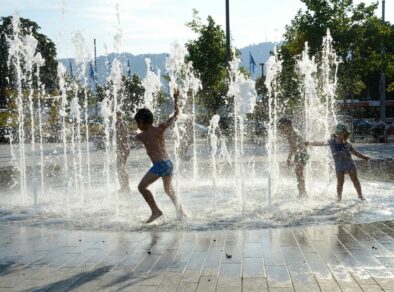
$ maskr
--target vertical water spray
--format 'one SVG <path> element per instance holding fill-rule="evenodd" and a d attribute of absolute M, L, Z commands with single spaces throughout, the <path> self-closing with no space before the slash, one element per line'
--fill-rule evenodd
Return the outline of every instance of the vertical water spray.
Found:
<path fill-rule="evenodd" d="M 186 67 L 185 72 L 185 87 L 187 88 L 191 95 L 192 109 L 191 107 L 192 115 L 192 130 L 193 150 L 192 148 L 193 153 L 192 157 L 193 169 L 193 179 L 196 180 L 198 175 L 198 169 L 197 148 L 196 125 L 196 96 L 198 92 L 202 89 L 202 84 L 200 79 L 195 75 L 193 67 L 191 62 L 189 62 Z"/>
<path fill-rule="evenodd" d="M 297 69 L 301 80 L 300 91 L 304 99 L 304 120 L 305 136 L 307 141 L 312 141 L 329 140 L 331 130 L 331 125 L 336 123 L 335 107 L 335 99 L 337 80 L 336 76 L 338 65 L 337 57 L 332 46 L 332 39 L 328 30 L 327 35 L 323 40 L 323 47 L 320 55 L 321 59 L 319 63 L 315 61 L 315 56 L 310 56 L 308 44 L 306 42 L 304 50 L 297 62 Z M 314 174 L 318 173 L 320 177 L 325 177 L 329 178 L 330 166 L 331 161 L 329 152 L 327 148 L 314 147 L 309 150 L 311 157 L 311 161 L 319 162 L 313 166 L 309 162 L 306 168 L 306 181 L 309 182 L 309 189 L 311 189 L 310 183 Z"/>
<path fill-rule="evenodd" d="M 109 90 L 107 90 L 106 95 L 101 103 L 100 110 L 101 115 L 103 119 L 104 129 L 105 158 L 104 159 L 104 170 L 106 190 L 108 202 L 109 205 L 111 201 L 110 182 L 110 168 L 111 162 L 110 164 L 111 159 L 110 154 L 111 150 L 110 139 L 110 124 L 111 108 L 109 96 L 110 96 Z"/>
<path fill-rule="evenodd" d="M 268 132 L 266 145 L 268 162 L 268 203 L 270 204 L 272 200 L 272 197 L 277 190 L 280 173 L 279 169 L 278 154 L 278 136 L 277 129 L 278 115 L 280 112 L 280 105 L 278 100 L 280 88 L 279 76 L 282 69 L 282 62 L 279 57 L 275 46 L 274 51 L 274 55 L 269 58 L 266 64 L 266 77 L 265 84 L 268 90 L 267 94 L 268 96 L 268 114 L 269 118 L 268 125 Z"/>
<path fill-rule="evenodd" d="M 122 63 L 115 58 L 112 63 L 110 77 L 109 75 L 108 79 L 112 85 L 112 90 L 111 94 L 112 98 L 110 111 L 111 113 L 111 122 L 112 142 L 112 146 L 114 157 L 114 161 L 118 160 L 117 159 L 117 130 L 116 126 L 117 122 L 117 112 L 121 110 L 123 101 L 122 92 Z M 114 46 L 115 54 L 119 55 L 121 51 L 122 37 L 123 33 L 121 28 L 120 19 L 120 15 L 119 4 L 116 4 L 116 10 L 117 22 L 116 31 L 114 37 Z M 116 216 L 120 215 L 119 214 L 119 201 L 118 192 L 116 187 L 116 183 L 118 180 L 117 171 L 114 171 L 115 192 Z"/>
<path fill-rule="evenodd" d="M 211 154 L 212 176 L 213 195 L 214 205 L 214 210 L 216 210 L 217 200 L 217 187 L 216 183 L 217 171 L 217 165 L 216 158 L 218 150 L 218 138 L 216 134 L 217 129 L 219 128 L 219 123 L 220 117 L 219 115 L 215 115 L 211 118 L 210 125 L 208 131 L 208 136 L 210 141 L 211 149 Z"/>
<path fill-rule="evenodd" d="M 339 63 L 338 58 L 332 44 L 333 40 L 329 30 L 327 30 L 327 35 L 323 39 L 322 59 L 321 72 L 322 76 L 320 80 L 323 81 L 322 88 L 322 93 L 325 104 L 324 110 L 326 123 L 325 124 L 325 138 L 329 139 L 329 135 L 331 130 L 329 125 L 333 122 L 336 124 L 337 120 L 335 109 L 335 100 L 337 85 L 337 74 Z"/>
<path fill-rule="evenodd" d="M 57 72 L 58 76 L 61 101 L 60 115 L 62 120 L 62 131 L 63 153 L 63 175 L 67 186 L 69 183 L 69 172 L 67 152 L 67 104 L 68 106 L 66 87 L 65 76 L 66 70 L 63 65 L 59 63 L 57 68 Z M 69 205 L 69 198 L 70 194 L 67 189 L 66 200 L 67 216 L 69 217 L 70 212 Z"/>
<path fill-rule="evenodd" d="M 26 75 L 26 84 L 29 89 L 28 99 L 29 103 L 30 121 L 31 149 L 34 156 L 35 154 L 35 126 L 34 107 L 33 94 L 34 96 L 33 77 L 34 77 L 33 68 L 35 64 L 35 54 L 38 42 L 30 32 L 30 34 L 25 35 L 23 39 L 23 46 L 24 60 L 25 60 L 24 64 Z"/>
<path fill-rule="evenodd" d="M 235 179 L 237 194 L 242 202 L 242 213 L 244 214 L 245 209 L 244 186 L 244 139 L 245 135 L 244 126 L 244 118 L 247 113 L 252 113 L 256 103 L 257 93 L 255 89 L 255 82 L 247 77 L 242 73 L 239 70 L 240 59 L 234 55 L 233 58 L 229 65 L 229 72 L 230 76 L 229 89 L 227 95 L 229 98 L 233 98 L 234 116 L 234 146 L 235 152 L 234 156 L 235 166 L 235 173 L 236 179 Z"/>
<path fill-rule="evenodd" d="M 17 116 L 18 126 L 18 137 L 19 149 L 18 153 L 19 155 L 17 159 L 18 163 L 18 167 L 20 176 L 20 189 L 22 198 L 26 199 L 27 192 L 26 171 L 25 145 L 25 134 L 24 127 L 25 123 L 24 112 L 24 107 L 22 87 L 23 76 L 22 67 L 22 58 L 23 42 L 20 35 L 21 34 L 19 17 L 17 15 L 13 15 L 12 20 L 12 27 L 13 33 L 12 38 L 8 39 L 9 48 L 9 52 L 8 67 L 10 68 L 11 64 L 13 65 L 16 75 L 16 80 L 17 96 L 16 100 L 18 117 Z"/>
<path fill-rule="evenodd" d="M 170 79 L 169 84 L 170 94 L 172 97 L 176 90 L 180 90 L 179 107 L 179 118 L 175 121 L 174 130 L 175 139 L 174 143 L 175 171 L 175 189 L 179 200 L 178 203 L 180 203 L 181 199 L 181 195 L 179 191 L 179 171 L 180 159 L 179 152 L 182 135 L 182 124 L 180 120 L 183 114 L 183 109 L 186 103 L 187 95 L 187 89 L 182 86 L 182 84 L 178 84 L 182 77 L 182 71 L 184 68 L 184 64 L 185 52 L 180 43 L 174 42 L 171 47 L 171 51 L 169 56 L 166 61 L 166 67 L 169 74 Z"/>
<path fill-rule="evenodd" d="M 311 141 L 320 140 L 319 137 L 321 131 L 324 124 L 322 120 L 323 116 L 321 114 L 321 102 L 317 90 L 317 66 L 314 56 L 310 57 L 309 54 L 309 48 L 308 43 L 305 43 L 305 48 L 297 62 L 298 73 L 301 79 L 300 88 L 301 95 L 304 101 L 304 116 L 303 120 L 305 136 L 306 141 Z M 305 168 L 305 179 L 308 185 L 308 192 L 311 192 L 311 183 L 312 173 L 311 164 L 309 162 Z M 310 153 L 315 150 L 310 148 Z M 315 149 L 318 151 L 321 149 Z"/>
<path fill-rule="evenodd" d="M 145 78 L 142 80 L 142 84 L 145 90 L 144 93 L 144 106 L 152 111 L 152 113 L 155 113 L 156 106 L 155 105 L 155 100 L 162 86 L 160 78 L 160 71 L 158 68 L 157 74 L 152 71 L 151 65 L 151 61 L 149 58 L 145 58 L 146 66 L 147 66 L 147 70 Z"/>
<path fill-rule="evenodd" d="M 33 70 L 35 65 L 35 54 L 38 42 L 31 33 L 31 28 L 28 35 L 27 33 L 23 38 L 23 48 L 22 53 L 24 62 L 25 80 L 26 86 L 29 92 L 28 97 L 30 117 L 30 124 L 31 146 L 31 151 L 34 161 L 36 157 L 35 140 L 35 124 L 34 103 L 33 99 L 34 91 L 33 82 L 34 74 Z M 38 203 L 37 184 L 37 178 L 36 171 L 33 171 L 32 180 L 32 188 L 34 199 L 34 210 L 38 209 L 37 208 Z M 43 189 L 43 184 L 41 184 L 41 189 Z"/>
<path fill-rule="evenodd" d="M 333 125 L 337 123 L 335 108 L 335 100 L 337 85 L 337 73 L 339 64 L 339 60 L 333 47 L 333 39 L 328 28 L 326 35 L 323 39 L 323 46 L 321 54 L 321 62 L 318 81 L 319 87 L 320 99 L 322 104 L 321 109 L 321 113 L 323 117 L 323 125 L 321 133 L 325 140 L 329 139 L 333 129 Z M 332 164 L 331 156 L 328 149 L 322 149 L 324 152 L 319 156 L 322 161 L 323 165 L 324 176 L 328 178 L 327 185 L 328 185 L 330 176 L 329 175 Z"/>
<path fill-rule="evenodd" d="M 122 64 L 115 58 L 112 64 L 111 69 L 111 73 L 109 79 L 112 85 L 112 91 L 110 95 L 113 98 L 110 102 L 110 116 L 111 118 L 110 131 L 112 135 L 111 147 L 114 158 L 115 162 L 117 158 L 117 139 L 116 141 L 117 130 L 116 126 L 117 120 L 117 112 L 121 110 L 122 104 L 121 90 L 122 86 L 121 74 L 122 70 Z M 118 171 L 114 171 L 114 178 L 115 186 L 114 184 L 115 192 L 116 214 L 118 215 L 119 210 L 118 209 L 118 205 L 119 201 L 118 198 L 118 194 L 116 186 L 116 182 L 118 181 L 117 172 Z"/>
<path fill-rule="evenodd" d="M 88 97 L 87 88 L 88 84 L 87 75 L 87 65 L 90 61 L 91 57 L 88 51 L 84 38 L 80 32 L 76 32 L 73 36 L 73 40 L 75 51 L 75 60 L 76 66 L 80 67 L 79 75 L 78 77 L 82 82 L 82 89 L 84 97 L 83 104 L 84 117 L 85 139 L 86 158 L 87 178 L 87 196 L 89 196 L 91 187 L 91 179 L 90 160 L 89 137 L 89 116 Z M 82 191 L 82 202 L 84 199 Z"/>
<path fill-rule="evenodd" d="M 36 76 L 37 82 L 38 92 L 38 96 L 37 98 L 38 102 L 37 109 L 38 113 L 39 131 L 39 135 L 40 163 L 41 185 L 41 193 L 44 194 L 45 192 L 44 169 L 45 169 L 44 164 L 44 160 L 43 139 L 43 135 L 42 112 L 42 105 L 41 101 L 45 95 L 45 88 L 44 84 L 42 84 L 40 77 L 40 71 L 41 67 L 43 67 L 46 61 L 42 58 L 41 53 L 37 53 L 35 56 L 35 62 L 37 66 Z"/>
<path fill-rule="evenodd" d="M 79 86 L 75 83 L 74 86 L 74 96 L 71 101 L 70 108 L 70 113 L 72 125 L 71 126 L 71 149 L 73 164 L 73 170 L 74 180 L 75 194 L 82 193 L 81 187 L 82 181 L 82 170 L 81 163 L 82 165 L 81 146 L 81 128 L 80 107 L 78 97 Z M 78 155 L 78 160 L 76 159 Z"/>

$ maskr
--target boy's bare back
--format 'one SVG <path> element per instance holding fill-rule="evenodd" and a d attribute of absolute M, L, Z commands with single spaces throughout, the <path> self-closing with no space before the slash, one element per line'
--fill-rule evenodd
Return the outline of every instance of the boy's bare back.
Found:
<path fill-rule="evenodd" d="M 143 143 L 146 149 L 147 154 L 153 163 L 168 159 L 168 155 L 166 149 L 164 134 L 166 127 L 164 127 L 162 123 L 158 126 L 152 126 L 145 131 L 136 135 L 136 139 L 137 139 Z"/>
<path fill-rule="evenodd" d="M 169 159 L 166 148 L 164 134 L 166 129 L 172 126 L 177 117 L 179 113 L 178 101 L 179 93 L 178 89 L 174 94 L 174 112 L 173 116 L 169 118 L 166 122 L 162 123 L 158 126 L 153 126 L 153 124 L 143 125 L 144 128 L 142 132 L 136 135 L 135 138 L 143 143 L 146 149 L 147 154 L 153 163 Z"/>

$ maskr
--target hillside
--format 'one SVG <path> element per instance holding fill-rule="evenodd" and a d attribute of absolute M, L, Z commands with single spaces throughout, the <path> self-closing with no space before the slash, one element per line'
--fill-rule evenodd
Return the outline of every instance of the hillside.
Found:
<path fill-rule="evenodd" d="M 144 78 L 146 74 L 146 70 L 145 57 L 150 57 L 154 71 L 158 69 L 162 72 L 166 72 L 165 66 L 165 62 L 167 54 L 166 53 L 154 54 L 146 54 L 134 55 L 130 53 L 122 53 L 117 56 L 123 65 L 123 73 L 127 74 L 129 61 L 131 74 L 136 74 L 142 78 Z M 274 44 L 270 42 L 264 42 L 266 43 L 254 44 L 240 49 L 241 53 L 241 66 L 245 68 L 249 71 L 249 52 L 252 54 L 254 59 L 257 64 L 256 70 L 252 77 L 255 79 L 261 75 L 261 68 L 260 63 L 265 63 L 268 58 L 270 53 L 273 49 Z M 107 56 L 101 56 L 97 57 L 97 78 L 100 85 L 104 84 L 110 72 L 110 66 L 116 55 L 112 53 Z M 69 73 L 70 72 L 70 64 L 74 75 L 80 75 L 80 69 L 76 65 L 74 59 L 59 59 L 58 61 L 64 65 Z M 90 64 L 87 68 L 86 76 L 90 79 Z"/>

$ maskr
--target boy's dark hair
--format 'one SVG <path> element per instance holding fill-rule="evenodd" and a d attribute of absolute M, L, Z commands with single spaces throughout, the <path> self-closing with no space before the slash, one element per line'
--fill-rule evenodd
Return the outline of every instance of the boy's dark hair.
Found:
<path fill-rule="evenodd" d="M 148 109 L 147 108 L 143 108 L 138 110 L 134 117 L 134 120 L 137 122 L 141 122 L 145 124 L 152 124 L 154 119 L 153 117 L 153 113 Z"/>
<path fill-rule="evenodd" d="M 283 117 L 278 120 L 278 125 L 281 126 L 292 126 L 292 121 L 291 119 L 286 117 Z"/>

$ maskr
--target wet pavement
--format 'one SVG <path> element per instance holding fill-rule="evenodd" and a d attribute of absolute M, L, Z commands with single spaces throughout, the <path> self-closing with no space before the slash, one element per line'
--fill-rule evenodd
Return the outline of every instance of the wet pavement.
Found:
<path fill-rule="evenodd" d="M 332 225 L 322 225 L 302 227 L 250 230 L 143 232 L 61 230 L 53 228 L 25 227 L 18 227 L 11 224 L 0 224 L 0 291 L 227 291 L 383 291 L 394 291 L 394 221 L 385 221 L 366 224 Z"/>

